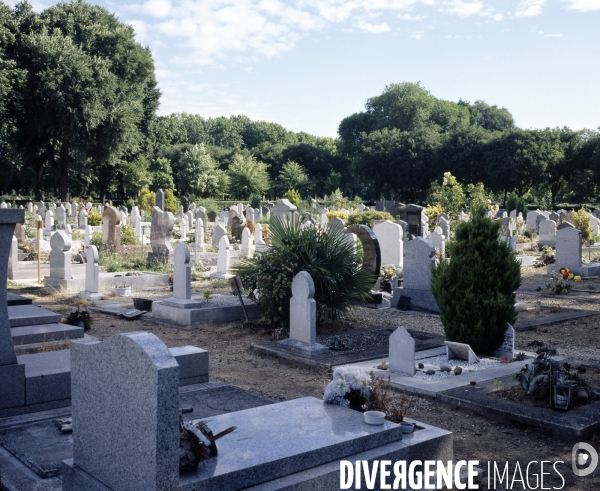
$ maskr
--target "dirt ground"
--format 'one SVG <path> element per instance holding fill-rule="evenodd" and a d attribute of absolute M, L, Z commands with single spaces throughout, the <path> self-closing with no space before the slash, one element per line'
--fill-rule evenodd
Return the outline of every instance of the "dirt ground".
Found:
<path fill-rule="evenodd" d="M 271 340 L 272 329 L 244 328 L 239 324 L 222 324 L 190 329 L 177 329 L 161 326 L 145 320 L 125 321 L 115 316 L 94 312 L 92 329 L 89 334 L 103 340 L 117 333 L 143 330 L 154 333 L 170 347 L 191 344 L 210 351 L 210 377 L 279 401 L 306 396 L 322 397 L 324 389 L 330 378 L 330 373 L 289 365 L 277 359 L 263 358 L 251 352 L 250 344 Z M 428 398 L 417 397 L 409 417 L 452 431 L 453 435 L 455 460 L 478 460 L 485 471 L 490 461 L 503 466 L 508 460 L 511 477 L 517 461 L 524 471 L 530 461 L 564 461 L 556 466 L 564 479 L 554 472 L 545 476 L 544 485 L 548 489 L 589 490 L 600 490 L 600 467 L 589 477 L 577 478 L 571 470 L 571 452 L 573 443 L 561 440 L 544 431 L 475 414 L 461 408 L 457 409 Z M 544 342 L 558 349 L 558 353 L 576 357 L 584 362 L 600 363 L 600 311 L 598 315 L 516 334 L 515 350 L 534 350 L 527 345 L 533 341 Z M 366 327 L 398 325 L 444 334 L 438 317 L 402 314 L 356 307 L 348 316 L 343 329 Z M 42 296 L 38 290 L 12 288 L 13 292 L 35 297 L 35 303 L 65 315 L 72 307 L 74 302 L 63 295 Z M 560 296 L 561 308 L 600 310 L 600 295 L 590 295 L 586 303 L 570 301 L 567 296 Z M 231 293 L 225 284 L 210 283 L 206 281 L 193 283 L 193 290 L 198 293 L 208 288 L 215 293 Z M 541 275 L 541 270 L 533 270 L 525 273 L 524 283 L 545 283 L 547 277 Z M 537 300 L 549 306 L 550 300 L 532 295 L 520 295 L 518 300 L 533 303 Z M 531 473 L 540 471 L 535 465 L 530 471 L 530 482 L 533 489 L 534 479 Z M 531 489 L 517 481 L 512 489 Z M 600 281 L 589 282 L 590 289 L 600 287 Z M 168 292 L 162 291 L 153 294 L 164 297 Z M 488 489 L 485 478 L 480 489 Z"/>

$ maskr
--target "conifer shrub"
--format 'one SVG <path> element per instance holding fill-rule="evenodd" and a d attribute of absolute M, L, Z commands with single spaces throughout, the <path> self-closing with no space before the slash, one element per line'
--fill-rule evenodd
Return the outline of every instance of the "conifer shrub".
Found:
<path fill-rule="evenodd" d="M 394 219 L 391 214 L 387 212 L 375 211 L 372 210 L 370 211 L 357 212 L 352 214 L 348 217 L 347 225 L 362 224 L 372 228 L 373 221 L 383 221 L 387 220 L 394 221 Z"/>
<path fill-rule="evenodd" d="M 339 218 L 343 220 L 345 223 L 348 219 L 349 215 L 340 211 L 330 211 L 326 213 L 326 215 L 328 220 L 332 220 L 334 218 Z"/>
<path fill-rule="evenodd" d="M 98 226 L 102 224 L 102 215 L 93 209 L 89 209 L 91 210 L 88 213 L 88 219 L 87 221 L 88 225 L 93 226 Z"/>
<path fill-rule="evenodd" d="M 294 205 L 299 208 L 302 202 L 301 196 L 300 194 L 297 190 L 293 189 L 289 189 L 288 191 L 284 193 L 283 197 L 284 199 L 288 199 L 288 201 Z"/>
<path fill-rule="evenodd" d="M 455 240 L 448 244 L 450 252 L 450 262 L 443 261 L 432 270 L 431 289 L 441 313 L 441 318 L 447 340 L 469 344 L 477 354 L 490 354 L 501 345 L 508 322 L 513 326 L 517 315 L 514 307 L 515 301 L 515 292 L 521 284 L 520 264 L 515 258 L 509 246 L 499 240 L 500 221 L 494 222 L 486 217 L 484 208 L 476 208 L 473 212 L 471 221 L 459 223 L 455 232 Z"/>

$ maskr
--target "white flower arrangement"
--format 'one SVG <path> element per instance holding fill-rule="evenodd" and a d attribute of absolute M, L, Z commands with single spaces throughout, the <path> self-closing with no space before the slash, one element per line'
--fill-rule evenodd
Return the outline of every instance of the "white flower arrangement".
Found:
<path fill-rule="evenodd" d="M 368 392 L 368 388 L 371 381 L 370 375 L 363 369 L 359 367 L 339 367 L 334 370 L 333 379 L 328 385 L 325 390 L 324 397 L 324 402 L 330 404 L 342 405 L 348 407 L 350 402 L 344 397 L 353 390 L 357 390 L 362 394 L 366 396 Z"/>

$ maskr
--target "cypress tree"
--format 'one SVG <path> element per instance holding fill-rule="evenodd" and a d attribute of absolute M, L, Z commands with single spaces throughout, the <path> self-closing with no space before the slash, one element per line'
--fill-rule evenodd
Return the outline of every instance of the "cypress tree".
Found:
<path fill-rule="evenodd" d="M 450 262 L 442 262 L 432 270 L 431 289 L 441 313 L 441 318 L 447 340 L 469 344 L 477 354 L 490 354 L 501 345 L 508 322 L 513 326 L 517 316 L 514 306 L 516 296 L 514 292 L 521 284 L 520 266 L 509 246 L 499 240 L 500 221 L 495 222 L 485 216 L 485 208 L 473 209 L 471 222 L 460 222 L 456 229 L 454 241 L 448 244 L 450 252 Z"/>

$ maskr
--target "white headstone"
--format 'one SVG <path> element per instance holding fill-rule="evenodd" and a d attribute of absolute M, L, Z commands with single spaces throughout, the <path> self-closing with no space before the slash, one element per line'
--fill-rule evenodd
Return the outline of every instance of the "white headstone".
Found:
<path fill-rule="evenodd" d="M 12 236 L 10 251 L 9 255 L 8 270 L 8 279 L 14 279 L 15 274 L 18 269 L 18 241 L 15 235 Z"/>
<path fill-rule="evenodd" d="M 219 224 L 214 227 L 213 226 L 212 237 L 212 245 L 214 246 L 220 244 L 220 240 L 223 236 L 227 236 L 227 231 L 223 225 Z"/>
<path fill-rule="evenodd" d="M 248 227 L 244 227 L 242 232 L 241 241 L 241 252 L 244 253 L 251 254 L 253 246 L 251 233 L 249 228 Z"/>
<path fill-rule="evenodd" d="M 479 362 L 479 359 L 468 344 L 459 343 L 455 342 L 445 341 L 447 358 L 449 360 L 454 359 L 458 359 L 466 361 L 469 363 L 475 363 Z"/>
<path fill-rule="evenodd" d="M 381 254 L 381 262 L 387 264 L 392 264 L 403 268 L 403 254 L 404 244 L 402 239 L 403 231 L 401 226 L 388 220 L 382 222 L 376 223 L 373 227 L 373 232 L 378 238 Z"/>
<path fill-rule="evenodd" d="M 415 373 L 415 341 L 404 327 L 399 327 L 390 335 L 389 342 L 389 370 L 392 372 L 407 374 L 413 376 Z"/>
<path fill-rule="evenodd" d="M 544 246 L 556 247 L 556 241 L 557 225 L 555 221 L 547 219 L 541 222 L 539 228 L 539 245 Z"/>
<path fill-rule="evenodd" d="M 62 279 L 71 279 L 71 240 L 64 230 L 57 230 L 52 236 L 50 240 L 51 251 L 50 256 L 50 277 Z"/>
<path fill-rule="evenodd" d="M 173 287 L 173 297 L 184 300 L 191 300 L 191 278 L 190 255 L 188 245 L 180 241 L 176 246 L 174 254 Z"/>
<path fill-rule="evenodd" d="M 405 289 L 430 290 L 431 275 L 430 266 L 435 264 L 435 249 L 432 243 L 420 237 L 419 237 L 407 242 L 404 247 L 405 253 L 404 257 L 403 280 L 403 284 Z"/>
<path fill-rule="evenodd" d="M 219 241 L 217 263 L 217 273 L 223 275 L 229 274 L 230 260 L 230 244 L 227 235 L 223 235 Z"/>
<path fill-rule="evenodd" d="M 255 226 L 254 240 L 255 246 L 255 251 L 258 252 L 263 252 L 267 250 L 267 246 L 262 236 L 262 226 L 260 223 L 256 223 Z"/>
<path fill-rule="evenodd" d="M 292 297 L 290 301 L 290 339 L 302 342 L 308 344 L 312 344 L 316 343 L 316 315 L 317 305 L 314 299 L 315 289 L 314 283 L 309 273 L 305 271 L 301 271 L 294 276 L 292 284 Z"/>
<path fill-rule="evenodd" d="M 99 293 L 99 267 L 98 263 L 99 257 L 97 247 L 92 245 L 92 246 L 87 247 L 86 252 L 85 285 L 85 290 L 90 293 Z"/>
<path fill-rule="evenodd" d="M 87 225 L 85 228 L 84 245 L 86 247 L 90 246 L 91 244 L 91 240 L 93 232 L 91 226 Z"/>
<path fill-rule="evenodd" d="M 580 230 L 571 227 L 567 227 L 557 231 L 556 236 L 556 258 L 555 263 L 557 270 L 561 268 L 576 269 L 582 267 L 582 235 Z"/>
<path fill-rule="evenodd" d="M 204 227 L 202 218 L 196 218 L 196 234 L 195 239 L 196 253 L 205 252 L 204 231 Z"/>

